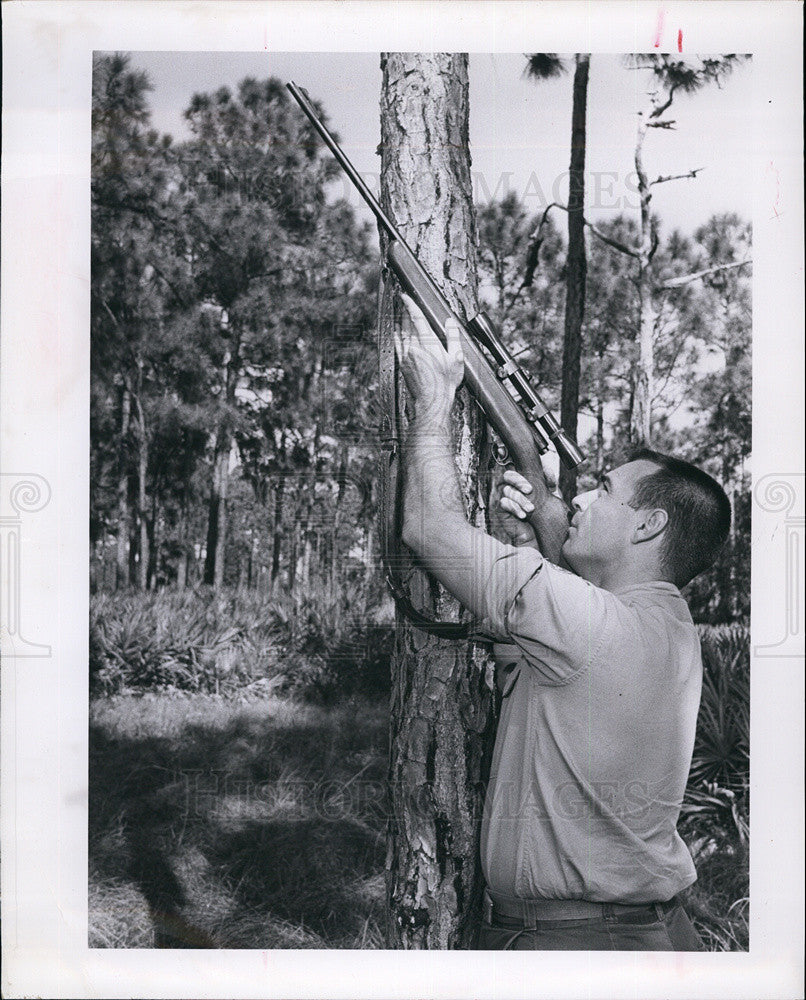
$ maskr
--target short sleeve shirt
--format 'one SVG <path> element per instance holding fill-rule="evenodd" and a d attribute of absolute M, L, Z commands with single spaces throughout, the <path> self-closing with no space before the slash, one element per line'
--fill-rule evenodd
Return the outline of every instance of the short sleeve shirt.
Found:
<path fill-rule="evenodd" d="M 493 897 L 572 899 L 636 903 L 667 900 L 696 879 L 692 859 L 676 828 L 692 756 L 702 679 L 699 639 L 688 608 L 676 587 L 663 581 L 633 585 L 613 594 L 548 562 L 534 549 L 504 546 L 504 554 L 493 563 L 486 589 L 484 631 L 505 645 L 494 647 L 504 692 L 482 828 L 482 867 Z"/>

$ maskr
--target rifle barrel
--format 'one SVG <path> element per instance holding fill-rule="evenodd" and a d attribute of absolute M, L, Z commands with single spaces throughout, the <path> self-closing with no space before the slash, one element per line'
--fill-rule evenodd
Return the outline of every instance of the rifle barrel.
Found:
<path fill-rule="evenodd" d="M 359 174 L 339 146 L 335 139 L 319 118 L 306 91 L 291 80 L 286 86 L 320 136 L 389 235 L 393 238 L 403 242 L 402 238 L 393 223 L 386 214 Z"/>
<path fill-rule="evenodd" d="M 443 293 L 423 266 L 395 225 L 382 208 L 325 125 L 321 122 L 306 91 L 291 80 L 286 86 L 325 143 L 356 187 L 390 238 L 392 246 L 396 242 L 407 250 L 411 264 L 418 273 L 423 283 L 433 291 L 435 295 L 444 298 Z"/>
<path fill-rule="evenodd" d="M 458 320 L 441 290 L 413 252 L 319 117 L 306 91 L 291 80 L 287 88 L 337 161 L 355 186 L 390 238 L 386 253 L 397 276 L 423 309 L 436 333 L 444 340 L 444 321 L 450 315 Z M 539 449 L 543 453 L 550 442 L 555 446 L 564 464 L 571 469 L 582 463 L 584 457 L 576 445 L 564 432 L 525 375 L 509 356 L 484 314 L 479 313 L 476 317 L 460 325 L 475 334 L 495 359 L 498 366 L 515 366 L 508 374 L 524 405 L 516 412 L 526 417 Z M 508 423 L 516 424 L 510 403 L 516 406 L 509 393 L 495 377 L 483 380 L 483 385 L 476 376 L 476 370 L 490 365 L 485 361 L 468 369 L 468 353 L 482 357 L 473 343 L 473 350 L 466 349 L 466 374 L 470 374 L 480 393 L 477 398 L 490 419 L 491 399 L 503 399 L 507 409 L 507 420 L 491 419 L 494 427 L 506 442 L 507 433 L 501 429 Z M 526 454 L 526 450 L 521 448 L 514 451 Z M 501 391 L 496 393 L 493 383 Z"/>

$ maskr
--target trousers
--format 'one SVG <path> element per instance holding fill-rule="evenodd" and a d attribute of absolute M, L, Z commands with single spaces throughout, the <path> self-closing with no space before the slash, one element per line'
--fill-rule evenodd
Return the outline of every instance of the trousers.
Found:
<path fill-rule="evenodd" d="M 528 950 L 705 951 L 705 946 L 681 904 L 664 905 L 648 904 L 617 913 L 579 919 L 540 920 L 509 917 L 493 910 L 487 913 L 479 926 L 475 946 L 476 950 Z"/>

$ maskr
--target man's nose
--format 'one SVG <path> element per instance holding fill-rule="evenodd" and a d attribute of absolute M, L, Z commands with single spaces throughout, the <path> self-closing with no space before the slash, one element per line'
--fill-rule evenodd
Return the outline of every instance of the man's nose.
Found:
<path fill-rule="evenodd" d="M 572 507 L 576 510 L 582 512 L 595 500 L 598 494 L 598 490 L 594 489 L 578 495 L 572 501 Z"/>

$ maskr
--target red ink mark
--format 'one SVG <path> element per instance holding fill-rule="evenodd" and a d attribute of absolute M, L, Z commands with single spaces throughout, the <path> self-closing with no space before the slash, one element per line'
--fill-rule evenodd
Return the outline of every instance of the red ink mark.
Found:
<path fill-rule="evenodd" d="M 772 207 L 773 213 L 776 219 L 780 217 L 780 214 L 778 208 L 780 204 L 781 193 L 780 172 L 775 168 L 773 160 L 771 160 L 767 168 L 767 173 L 772 174 L 774 178 L 775 194 L 775 198 Z"/>
<path fill-rule="evenodd" d="M 678 44 L 678 52 L 682 54 L 683 48 L 683 34 L 682 29 L 679 29 L 677 42 Z"/>
<path fill-rule="evenodd" d="M 661 38 L 663 30 L 664 18 L 664 10 L 661 8 L 658 13 L 657 25 L 654 43 L 655 49 L 660 47 Z"/>

